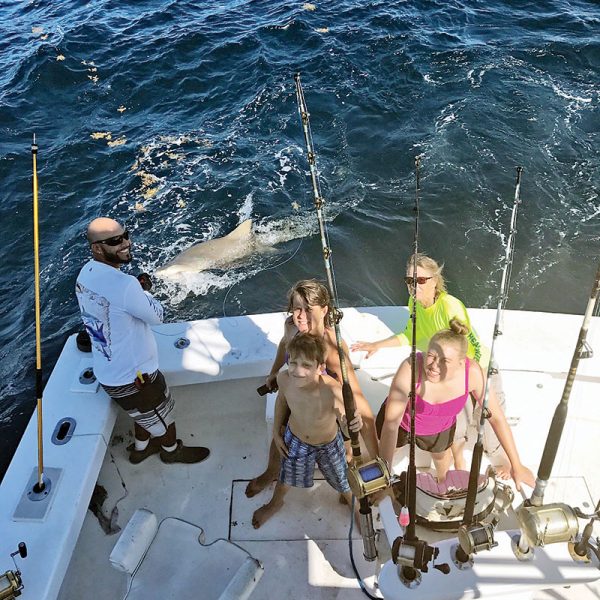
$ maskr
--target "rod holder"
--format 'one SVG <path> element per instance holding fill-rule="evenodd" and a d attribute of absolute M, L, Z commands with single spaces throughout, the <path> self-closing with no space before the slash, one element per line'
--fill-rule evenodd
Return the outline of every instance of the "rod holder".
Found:
<path fill-rule="evenodd" d="M 377 551 L 375 537 L 375 533 L 373 525 L 372 513 L 369 511 L 367 514 L 359 513 L 359 517 L 361 526 L 361 531 L 363 542 L 363 555 L 366 561 L 372 562 L 377 559 Z"/>

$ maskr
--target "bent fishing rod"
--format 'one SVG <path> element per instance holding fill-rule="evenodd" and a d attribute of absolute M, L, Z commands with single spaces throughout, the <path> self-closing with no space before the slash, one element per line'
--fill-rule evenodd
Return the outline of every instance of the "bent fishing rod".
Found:
<path fill-rule="evenodd" d="M 315 206 L 318 220 L 320 236 L 327 280 L 328 285 L 333 305 L 333 320 L 342 378 L 344 404 L 348 423 L 354 419 L 355 405 L 352 390 L 349 383 L 345 352 L 343 348 L 339 325 L 342 315 L 340 310 L 332 260 L 332 254 L 323 213 L 323 206 L 325 201 L 321 193 L 319 178 L 316 165 L 316 156 L 313 145 L 309 119 L 309 115 L 300 80 L 300 74 L 295 74 L 295 80 L 298 103 L 306 146 Z M 361 459 L 360 445 L 357 432 L 349 431 L 351 442 L 353 458 L 359 463 Z"/>
<path fill-rule="evenodd" d="M 462 563 L 468 563 L 471 553 L 486 549 L 490 550 L 495 544 L 493 537 L 493 530 L 496 523 L 475 523 L 473 518 L 476 501 L 479 477 L 483 452 L 483 438 L 485 421 L 489 416 L 488 405 L 490 390 L 490 379 L 496 372 L 494 365 L 495 342 L 502 333 L 500 329 L 502 314 L 506 304 L 512 271 L 515 243 L 517 230 L 516 225 L 519 206 L 521 202 L 520 196 L 522 167 L 518 166 L 516 170 L 516 177 L 515 190 L 508 238 L 505 251 L 505 258 L 500 287 L 495 321 L 488 366 L 484 386 L 483 398 L 477 432 L 477 440 L 473 450 L 465 509 L 462 525 L 459 529 L 459 538 L 460 544 L 456 552 L 456 558 Z"/>
<path fill-rule="evenodd" d="M 309 118 L 309 114 L 300 79 L 300 74 L 296 74 L 294 78 L 299 111 L 303 129 L 315 206 L 318 220 L 322 251 L 329 290 L 333 306 L 333 321 L 342 379 L 342 391 L 346 418 L 348 425 L 354 418 L 356 409 L 353 392 L 348 377 L 348 370 L 339 323 L 342 317 L 339 304 L 332 259 L 332 253 L 323 213 L 324 200 L 321 191 Z M 349 429 L 353 460 L 348 472 L 348 479 L 354 495 L 358 498 L 360 507 L 359 511 L 362 531 L 364 556 L 366 560 L 375 560 L 377 556 L 372 516 L 368 495 L 385 488 L 389 483 L 389 473 L 382 459 L 377 458 L 363 465 L 358 433 Z"/>

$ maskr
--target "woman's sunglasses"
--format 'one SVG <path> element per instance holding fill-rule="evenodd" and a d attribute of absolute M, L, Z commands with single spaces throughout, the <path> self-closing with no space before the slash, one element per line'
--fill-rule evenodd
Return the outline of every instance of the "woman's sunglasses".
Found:
<path fill-rule="evenodd" d="M 429 280 L 433 278 L 433 276 L 426 277 L 422 276 L 420 277 L 416 277 L 416 281 L 419 285 L 423 285 Z M 404 279 L 405 283 L 410 286 L 414 285 L 415 278 L 406 276 Z"/>
<path fill-rule="evenodd" d="M 101 240 L 97 240 L 95 243 L 105 244 L 109 246 L 115 247 L 123 243 L 124 240 L 129 240 L 129 233 L 126 229 L 122 234 Z"/>

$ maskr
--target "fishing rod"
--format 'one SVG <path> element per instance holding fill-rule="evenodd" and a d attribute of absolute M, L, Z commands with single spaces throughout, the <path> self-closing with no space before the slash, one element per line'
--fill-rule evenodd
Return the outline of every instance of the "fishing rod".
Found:
<path fill-rule="evenodd" d="M 315 206 L 319 225 L 320 236 L 327 280 L 333 306 L 333 321 L 342 379 L 342 391 L 347 424 L 354 419 L 356 409 L 353 392 L 349 382 L 347 365 L 339 323 L 342 317 L 340 309 L 333 267 L 331 247 L 329 243 L 328 234 L 323 214 L 324 201 L 321 191 L 309 118 L 309 114 L 300 79 L 300 73 L 294 75 L 298 105 L 306 146 Z M 389 483 L 389 472 L 384 461 L 378 457 L 364 464 L 361 454 L 358 432 L 349 431 L 353 459 L 348 471 L 348 480 L 353 493 L 359 500 L 359 509 L 364 556 L 367 561 L 376 560 L 377 554 L 371 509 L 368 496 L 387 487 Z"/>
<path fill-rule="evenodd" d="M 412 339 L 410 360 L 411 368 L 411 387 L 409 395 L 410 412 L 409 461 L 405 482 L 405 492 L 404 496 L 407 500 L 407 506 L 402 508 L 400 514 L 400 522 L 403 526 L 406 521 L 406 508 L 408 509 L 408 519 L 404 536 L 399 536 L 392 545 L 392 561 L 401 566 L 397 574 L 406 587 L 413 588 L 421 582 L 421 571 L 428 572 L 428 563 L 439 556 L 439 549 L 429 545 L 423 540 L 419 540 L 416 534 L 416 400 L 417 364 L 417 348 L 416 344 L 417 334 L 417 270 L 419 227 L 420 165 L 420 156 L 416 156 L 415 161 L 415 194 L 414 213 L 415 219 L 412 264 L 412 283 L 409 287 L 409 291 L 412 302 L 411 318 L 412 322 Z M 439 565 L 440 571 L 445 572 L 446 565 Z"/>
<path fill-rule="evenodd" d="M 483 437 L 485 420 L 489 417 L 488 405 L 490 390 L 490 379 L 496 372 L 494 365 L 494 353 L 496 339 L 502 334 L 501 327 L 502 314 L 506 304 L 512 271 L 515 243 L 517 230 L 516 225 L 519 206 L 521 202 L 520 194 L 522 169 L 519 165 L 516 169 L 516 177 L 515 190 L 509 232 L 505 253 L 505 258 L 500 287 L 497 309 L 486 378 L 484 384 L 483 400 L 481 410 L 481 416 L 478 423 L 477 440 L 473 450 L 466 503 L 463 520 L 458 534 L 459 540 L 459 546 L 456 551 L 456 557 L 458 561 L 464 564 L 470 561 L 471 553 L 486 549 L 490 550 L 495 544 L 493 534 L 496 523 L 475 523 L 473 518 L 476 501 L 479 477 L 483 452 Z"/>
<path fill-rule="evenodd" d="M 568 412 L 568 404 L 580 360 L 592 356 L 592 351 L 587 342 L 587 335 L 591 319 L 600 294 L 600 264 L 599 264 L 574 351 L 561 398 L 555 410 L 540 463 L 533 493 L 517 511 L 517 516 L 523 533 L 518 545 L 518 552 L 526 556 L 532 547 L 559 542 L 569 542 L 572 557 L 576 560 L 584 560 L 587 555 L 587 547 L 589 537 L 584 530 L 584 539 L 577 544 L 572 543 L 578 535 L 579 525 L 577 517 L 587 515 L 580 515 L 580 511 L 562 503 L 543 504 L 545 491 L 554 463 Z M 594 515 L 598 516 L 600 502 Z"/>
<path fill-rule="evenodd" d="M 31 148 L 33 168 L 33 220 L 34 254 L 34 285 L 35 307 L 36 347 L 36 371 L 37 424 L 38 446 L 38 465 L 37 482 L 35 491 L 40 492 L 45 489 L 44 476 L 43 453 L 42 397 L 43 393 L 42 372 L 41 339 L 40 287 L 39 235 L 38 185 L 37 170 L 37 156 L 38 148 L 34 134 Z"/>
<path fill-rule="evenodd" d="M 552 471 L 567 415 L 569 400 L 580 360 L 591 356 L 591 352 L 587 343 L 587 335 L 592 315 L 600 293 L 600 265 L 599 265 L 586 309 L 576 345 L 561 398 L 555 410 L 538 470 L 535 487 L 530 499 L 531 506 L 542 506 L 545 490 Z"/>
<path fill-rule="evenodd" d="M 409 515 L 410 519 L 406 531 L 405 539 L 410 540 L 417 540 L 415 531 L 416 523 L 416 410 L 417 348 L 416 344 L 417 332 L 417 298 L 416 294 L 417 284 L 417 264 L 419 229 L 420 160 L 418 155 L 415 160 L 415 193 L 414 216 L 413 263 L 413 277 L 410 289 L 410 295 L 412 299 L 412 339 L 410 360 L 411 366 L 411 387 L 409 396 L 410 402 L 410 428 L 409 461 L 407 475 L 408 495 L 407 493 Z"/>

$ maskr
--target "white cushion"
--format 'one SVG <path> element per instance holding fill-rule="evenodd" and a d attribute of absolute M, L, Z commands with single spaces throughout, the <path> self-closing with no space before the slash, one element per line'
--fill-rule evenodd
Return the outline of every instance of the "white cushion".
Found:
<path fill-rule="evenodd" d="M 109 560 L 112 566 L 117 570 L 131 574 L 133 573 L 156 534 L 158 527 L 157 519 L 154 513 L 145 509 L 137 509 L 126 526 L 114 547 L 110 555 Z"/>
<path fill-rule="evenodd" d="M 264 569 L 263 565 L 257 560 L 249 556 L 244 561 L 229 583 L 226 588 L 219 597 L 219 600 L 243 600 L 247 599 L 262 576 Z"/>
<path fill-rule="evenodd" d="M 203 545 L 199 539 L 203 533 L 201 528 L 175 518 L 166 518 L 161 522 L 157 533 L 132 580 L 127 600 L 146 600 L 153 598 L 164 600 L 220 600 L 231 584 L 237 591 L 239 599 L 247 598 L 258 581 L 263 571 L 258 562 L 248 563 L 249 554 L 236 545 L 225 540 L 218 539 L 207 545 Z"/>

